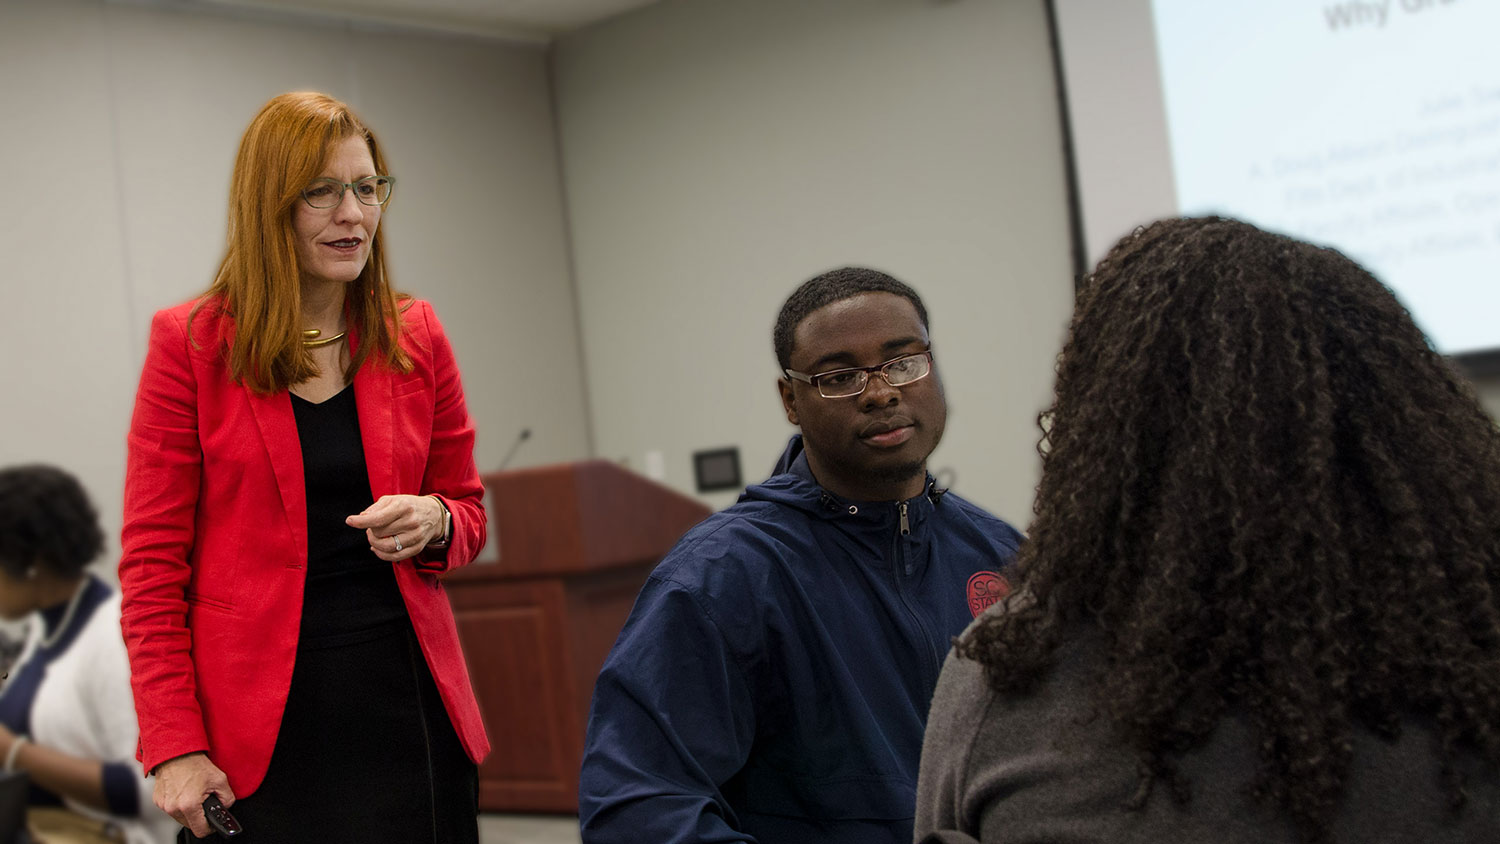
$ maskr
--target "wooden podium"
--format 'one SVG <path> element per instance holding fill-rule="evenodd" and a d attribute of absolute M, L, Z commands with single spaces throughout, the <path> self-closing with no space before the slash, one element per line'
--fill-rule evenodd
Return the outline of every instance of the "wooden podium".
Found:
<path fill-rule="evenodd" d="M 493 749 L 479 771 L 479 804 L 484 811 L 576 813 L 578 780 L 587 715 L 596 676 L 649 572 L 685 531 L 712 511 L 697 501 L 606 461 L 586 461 L 493 473 L 483 477 L 489 509 L 490 548 L 499 550 L 444 577 L 475 689 Z"/>

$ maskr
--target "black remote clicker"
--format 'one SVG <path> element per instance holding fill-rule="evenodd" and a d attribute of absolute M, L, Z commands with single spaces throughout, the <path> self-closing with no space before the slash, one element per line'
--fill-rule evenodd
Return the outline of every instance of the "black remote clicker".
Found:
<path fill-rule="evenodd" d="M 223 838 L 230 838 L 240 834 L 245 830 L 229 811 L 222 804 L 216 795 L 211 794 L 202 804 L 206 820 L 213 831 Z"/>

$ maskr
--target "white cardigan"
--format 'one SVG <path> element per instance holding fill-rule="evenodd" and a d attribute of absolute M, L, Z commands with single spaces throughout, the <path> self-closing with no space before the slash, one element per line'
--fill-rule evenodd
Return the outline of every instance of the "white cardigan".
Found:
<path fill-rule="evenodd" d="M 138 729 L 133 703 L 128 658 L 120 626 L 120 597 L 117 591 L 98 606 L 70 646 L 48 665 L 31 707 L 31 738 L 36 744 L 74 755 L 98 760 L 126 763 L 140 771 L 136 756 Z M 75 801 L 64 799 L 69 809 L 89 817 L 112 821 L 125 832 L 129 844 L 166 844 L 174 840 L 180 825 L 156 807 L 152 798 L 154 778 L 143 776 L 139 781 L 139 817 L 116 817 Z M 33 657 L 44 631 L 39 617 L 35 617 L 17 666 Z"/>

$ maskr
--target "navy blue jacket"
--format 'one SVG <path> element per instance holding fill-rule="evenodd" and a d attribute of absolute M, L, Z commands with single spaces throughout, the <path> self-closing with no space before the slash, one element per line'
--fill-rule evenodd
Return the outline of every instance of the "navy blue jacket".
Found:
<path fill-rule="evenodd" d="M 584 843 L 755 842 L 762 844 L 908 844 L 912 840 L 916 782 L 927 711 L 950 641 L 1006 587 L 997 576 L 1010 563 L 1022 538 L 1011 526 L 951 493 L 932 490 L 905 502 L 862 503 L 841 499 L 815 484 L 795 436 L 772 477 L 689 531 L 651 574 L 601 672 L 594 691 L 580 782 L 580 818 Z"/>

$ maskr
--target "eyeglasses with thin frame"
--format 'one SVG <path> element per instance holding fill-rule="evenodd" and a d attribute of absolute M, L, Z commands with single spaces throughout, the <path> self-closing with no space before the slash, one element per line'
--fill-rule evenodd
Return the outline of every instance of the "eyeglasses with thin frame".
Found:
<path fill-rule="evenodd" d="M 864 391 L 872 374 L 878 374 L 892 387 L 901 387 L 925 378 L 932 370 L 932 351 L 930 350 L 904 355 L 874 366 L 844 368 L 816 374 L 808 374 L 789 369 L 783 370 L 788 377 L 810 384 L 825 398 L 840 398 L 856 396 Z"/>
<path fill-rule="evenodd" d="M 394 176 L 376 175 L 363 178 L 350 183 L 344 183 L 334 179 L 325 177 L 315 179 L 302 192 L 302 196 L 309 206 L 319 209 L 333 208 L 341 204 L 346 190 L 353 190 L 357 201 L 366 206 L 381 206 L 389 200 L 394 186 Z"/>

